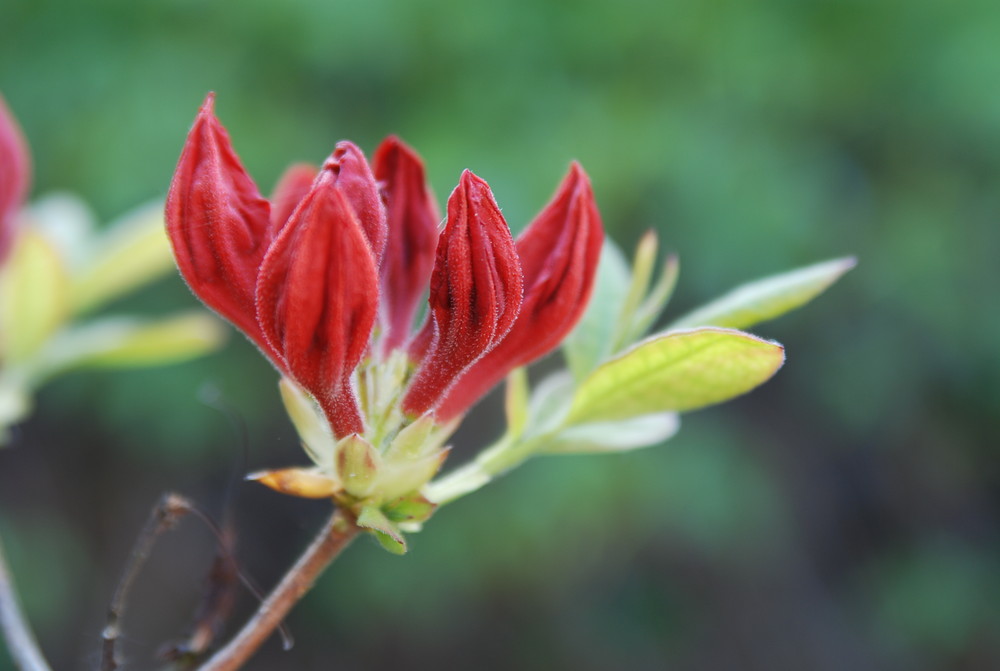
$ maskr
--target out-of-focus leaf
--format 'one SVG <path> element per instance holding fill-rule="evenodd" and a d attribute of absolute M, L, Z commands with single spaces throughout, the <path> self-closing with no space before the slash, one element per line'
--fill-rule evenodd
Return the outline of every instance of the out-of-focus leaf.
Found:
<path fill-rule="evenodd" d="M 555 430 L 562 426 L 568 411 L 573 392 L 574 380 L 572 376 L 565 371 L 561 371 L 544 378 L 536 387 L 531 396 L 529 405 L 527 434 L 535 436 Z"/>
<path fill-rule="evenodd" d="M 658 239 L 655 232 L 651 230 L 644 234 L 637 245 L 631 270 L 631 278 L 629 286 L 619 311 L 619 319 L 614 323 L 615 335 L 612 340 L 612 353 L 621 349 L 629 343 L 628 335 L 631 331 L 636 311 L 647 295 L 656 261 L 656 256 L 658 245 Z"/>
<path fill-rule="evenodd" d="M 85 311 L 119 296 L 159 277 L 174 267 L 170 246 L 163 223 L 162 203 L 155 203 L 128 215 L 113 227 L 94 250 L 90 262 L 80 269 L 73 282 L 72 305 L 75 312 Z"/>
<path fill-rule="evenodd" d="M 708 325 L 732 328 L 744 328 L 779 316 L 803 305 L 821 293 L 845 273 L 856 265 L 856 260 L 852 256 L 819 263 L 745 284 L 740 286 L 718 299 L 678 319 L 670 325 L 670 329 L 689 328 Z"/>
<path fill-rule="evenodd" d="M 46 238 L 31 230 L 22 230 L 11 253 L 0 273 L 0 351 L 8 364 L 25 360 L 35 353 L 62 323 L 67 315 L 69 284 L 66 268 L 57 251 Z"/>
<path fill-rule="evenodd" d="M 628 264 L 622 252 L 613 242 L 606 238 L 603 246 L 592 296 L 589 305 L 580 321 L 564 342 L 562 346 L 569 367 L 576 379 L 581 379 L 610 354 L 614 341 L 614 334 L 620 318 L 624 301 L 629 289 L 630 275 Z"/>
<path fill-rule="evenodd" d="M 663 312 L 673 293 L 679 272 L 679 263 L 676 255 L 670 255 L 665 262 L 659 278 L 642 303 L 636 310 L 629 325 L 629 329 L 625 335 L 624 345 L 630 344 L 644 335 Z"/>
<path fill-rule="evenodd" d="M 215 349 L 225 340 L 228 332 L 217 319 L 201 311 L 193 311 L 154 321 L 143 321 L 126 318 L 109 318 L 61 332 L 48 346 L 45 359 L 47 373 L 68 368 L 89 367 L 117 368 L 169 364 L 195 358 Z"/>
<path fill-rule="evenodd" d="M 721 402 L 749 391 L 771 377 L 784 361 L 784 351 L 781 345 L 738 331 L 715 328 L 704 328 L 654 336 L 601 366 L 582 382 L 573 400 L 567 424 L 576 424 L 623 419 L 665 411 L 686 411 Z"/>
<path fill-rule="evenodd" d="M 9 439 L 9 428 L 26 417 L 31 411 L 32 403 L 28 391 L 22 386 L 7 380 L 0 375 L 0 447 L 4 446 Z"/>
<path fill-rule="evenodd" d="M 674 435 L 680 427 L 679 416 L 675 413 L 667 412 L 635 417 L 613 422 L 599 422 L 575 425 L 563 430 L 549 443 L 545 443 L 542 452 L 552 454 L 567 454 L 619 452 L 655 445 L 661 443 Z"/>
<path fill-rule="evenodd" d="M 405 554 L 407 548 L 403 537 L 396 525 L 389 520 L 381 510 L 373 506 L 365 506 L 357 517 L 357 525 L 371 530 L 379 541 L 383 548 L 394 554 L 400 555 Z"/>

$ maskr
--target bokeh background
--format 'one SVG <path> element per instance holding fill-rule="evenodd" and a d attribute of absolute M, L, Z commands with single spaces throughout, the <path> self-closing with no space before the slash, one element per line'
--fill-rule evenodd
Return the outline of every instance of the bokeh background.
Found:
<path fill-rule="evenodd" d="M 997 252 L 1000 248 L 1000 5 L 992 0 L 643 1 L 515 0 L 505 2 L 234 0 L 4 0 L 0 5 L 0 89 L 24 126 L 36 159 L 34 197 L 59 189 L 82 194 L 103 221 L 164 194 L 194 112 L 209 89 L 242 157 L 266 193 L 289 162 L 322 160 L 339 138 L 351 138 L 369 152 L 386 133 L 397 132 L 421 152 L 442 202 L 465 167 L 488 179 L 515 230 L 543 205 L 573 157 L 590 172 L 609 233 L 628 250 L 649 227 L 682 259 L 681 280 L 670 310 L 674 316 L 744 280 L 835 256 L 857 254 L 861 265 L 810 307 L 754 330 L 786 344 L 789 363 L 774 380 L 747 398 L 687 416 L 679 435 L 664 445 L 624 455 L 539 459 L 475 495 L 443 510 L 397 559 L 363 540 L 341 558 L 289 620 L 299 645 L 286 655 L 273 640 L 247 669 L 408 668 L 555 669 L 1000 669 L 1000 466 L 997 436 L 1000 380 Z M 162 491 L 182 491 L 236 531 L 240 558 L 262 584 L 272 584 L 325 517 L 325 504 L 292 500 L 238 480 L 246 470 L 304 462 L 278 400 L 273 370 L 235 334 L 225 351 L 197 362 L 153 371 L 77 374 L 47 386 L 13 447 L 0 453 L 0 529 L 40 640 L 57 669 L 90 669 L 96 664 L 103 613 L 139 528 Z M 155 648 L 186 633 L 214 545 L 206 529 L 188 520 L 160 541 L 130 600 L 124 646 L 132 668 L 156 668 Z M 195 305 L 179 278 L 170 277 L 113 308 L 151 314 Z M 494 406 L 472 416 L 452 459 L 457 464 L 498 431 Z M 12 668 L 0 645 L 0 669 Z M 243 598 L 237 621 L 253 606 Z"/>

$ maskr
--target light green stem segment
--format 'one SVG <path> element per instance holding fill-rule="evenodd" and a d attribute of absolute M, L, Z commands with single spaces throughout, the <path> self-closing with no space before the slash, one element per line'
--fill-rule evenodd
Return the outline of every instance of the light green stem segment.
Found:
<path fill-rule="evenodd" d="M 425 486 L 424 495 L 431 501 L 440 505 L 448 503 L 479 489 L 500 475 L 518 466 L 536 453 L 540 445 L 544 442 L 545 436 L 527 438 L 521 437 L 513 437 L 507 434 L 492 446 L 481 452 L 473 461 L 458 468 Z"/>

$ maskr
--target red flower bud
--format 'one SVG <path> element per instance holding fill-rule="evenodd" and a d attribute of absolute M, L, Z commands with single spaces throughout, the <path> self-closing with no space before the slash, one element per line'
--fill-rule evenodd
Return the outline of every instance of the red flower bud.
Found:
<path fill-rule="evenodd" d="M 335 164 L 328 162 L 272 244 L 262 264 L 257 285 L 257 313 L 261 327 L 272 347 L 281 353 L 290 375 L 314 396 L 326 414 L 337 437 L 363 432 L 364 425 L 351 384 L 351 374 L 364 354 L 377 313 L 378 283 L 375 259 L 347 194 L 342 191 Z"/>
<path fill-rule="evenodd" d="M 433 408 L 459 376 L 472 364 L 495 346 L 506 335 L 517 316 L 522 297 L 522 272 L 510 233 L 486 182 L 466 170 L 448 202 L 447 223 L 438 242 L 435 266 L 431 278 L 428 320 L 411 347 L 411 355 L 423 355 L 422 362 L 403 400 L 402 407 L 407 414 L 419 415 Z"/>
<path fill-rule="evenodd" d="M 12 244 L 15 230 L 15 218 L 26 197 L 30 181 L 30 155 L 22 131 L 0 95 L 0 263 L 4 260 Z"/>
<path fill-rule="evenodd" d="M 582 316 L 592 291 L 603 240 L 603 228 L 587 175 L 575 161 L 553 199 L 519 237 L 516 245 L 524 275 L 525 293 L 519 316 L 508 334 L 498 345 L 472 366 L 450 390 L 438 410 L 438 417 L 446 421 L 464 412 L 513 369 L 543 356 L 558 346 Z"/>
<path fill-rule="evenodd" d="M 377 183 L 361 150 L 351 142 L 343 141 L 337 144 L 334 152 L 323 165 L 323 170 L 328 172 L 333 176 L 337 187 L 347 198 L 368 241 L 377 265 L 381 260 L 386 245 L 387 233 L 386 214 Z"/>
<path fill-rule="evenodd" d="M 201 300 L 244 332 L 280 367 L 281 359 L 265 338 L 256 320 L 255 291 L 257 273 L 273 235 L 270 225 L 270 207 L 242 165 L 231 144 L 228 134 L 213 114 L 214 94 L 209 93 L 187 138 L 168 194 L 165 213 L 167 229 L 179 269 L 191 289 Z"/>
<path fill-rule="evenodd" d="M 381 187 L 387 210 L 388 240 L 381 270 L 382 310 L 386 330 L 382 339 L 383 352 L 402 346 L 408 340 L 415 311 L 429 280 L 433 268 L 440 216 L 432 195 L 427 187 L 423 163 L 413 150 L 396 137 L 388 137 L 379 147 L 373 156 L 373 172 Z"/>
<path fill-rule="evenodd" d="M 271 226 L 275 237 L 282 229 L 294 210 L 309 191 L 318 172 L 315 166 L 308 164 L 295 164 L 287 169 L 280 179 L 274 189 L 271 199 Z"/>

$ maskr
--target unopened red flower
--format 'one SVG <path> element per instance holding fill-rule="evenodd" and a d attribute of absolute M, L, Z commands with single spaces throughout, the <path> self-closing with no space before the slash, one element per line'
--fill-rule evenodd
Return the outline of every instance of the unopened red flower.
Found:
<path fill-rule="evenodd" d="M 22 131 L 0 95 L 0 263 L 4 260 L 11 247 L 15 232 L 15 217 L 25 200 L 30 182 L 30 156 Z"/>
<path fill-rule="evenodd" d="M 320 169 L 298 164 L 283 175 L 270 201 L 262 197 L 233 150 L 228 135 L 213 113 L 213 97 L 209 94 L 191 130 L 172 183 L 166 209 L 167 227 L 182 275 L 197 296 L 247 334 L 284 374 L 309 393 L 323 410 L 337 439 L 359 433 L 375 442 L 391 439 L 398 429 L 418 416 L 429 415 L 441 424 L 461 414 L 513 368 L 524 365 L 554 349 L 580 317 L 591 292 L 603 233 L 590 185 L 582 169 L 575 163 L 552 201 L 515 243 L 486 182 L 467 170 L 450 196 L 443 228 L 418 155 L 395 137 L 387 138 L 376 151 L 371 169 L 359 148 L 342 141 Z M 413 322 L 423 293 L 428 292 L 427 315 L 419 328 Z M 388 391 L 378 386 L 387 378 L 399 386 Z M 385 429 L 385 417 L 395 418 L 396 429 Z"/>

